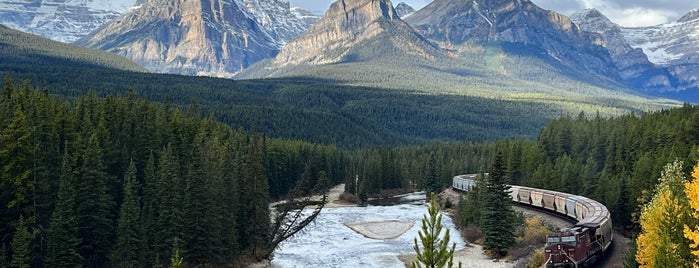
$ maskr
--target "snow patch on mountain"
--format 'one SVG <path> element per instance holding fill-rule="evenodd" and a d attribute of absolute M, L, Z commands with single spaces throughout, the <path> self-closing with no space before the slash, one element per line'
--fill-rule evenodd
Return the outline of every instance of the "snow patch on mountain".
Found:
<path fill-rule="evenodd" d="M 47 37 L 59 41 L 72 42 L 91 32 L 120 15 L 136 4 L 138 0 L 46 0 L 33 2 L 19 1 L 0 1 L 0 24 L 22 31 Z"/>
<path fill-rule="evenodd" d="M 247 7 L 248 11 L 263 29 L 277 42 L 277 46 L 280 48 L 285 44 L 298 36 L 306 30 L 312 25 L 309 20 L 305 20 L 311 15 L 305 14 L 297 8 L 293 12 L 288 1 L 280 0 L 242 0 L 243 6 Z"/>
<path fill-rule="evenodd" d="M 680 64 L 688 62 L 696 62 L 699 55 L 699 18 L 695 18 L 682 20 L 650 27 L 632 28 L 622 28 L 622 33 L 624 37 L 633 48 L 641 48 L 648 57 L 650 61 L 655 64 L 663 66 Z"/>

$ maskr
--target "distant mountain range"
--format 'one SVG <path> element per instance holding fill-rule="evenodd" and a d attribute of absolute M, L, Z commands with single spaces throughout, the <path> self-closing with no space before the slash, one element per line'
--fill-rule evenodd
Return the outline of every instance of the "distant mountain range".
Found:
<path fill-rule="evenodd" d="M 142 0 L 15 0 L 13 1 L 0 1 L 0 24 L 22 31 L 50 38 L 57 41 L 68 42 L 73 42 L 104 25 L 138 4 Z"/>
<path fill-rule="evenodd" d="M 579 94 L 586 87 L 622 92 L 632 89 L 643 93 L 691 96 L 699 86 L 699 11 L 691 11 L 677 22 L 652 27 L 626 28 L 614 24 L 597 10 L 586 10 L 568 17 L 539 7 L 528 0 L 436 0 L 417 11 L 402 3 L 395 8 L 389 0 L 337 0 L 321 19 L 302 9 L 290 7 L 287 0 L 123 0 L 119 2 L 98 0 L 45 0 L 28 3 L 0 2 L 0 24 L 66 41 L 77 40 L 77 44 L 113 52 L 126 57 L 155 72 L 244 78 L 304 76 L 319 77 L 365 85 L 448 91 L 467 91 L 474 95 L 550 94 L 555 91 L 562 95 Z M 488 84 L 464 90 L 463 83 L 480 83 L 481 79 L 488 81 L 511 79 L 500 87 Z M 385 77 L 407 75 L 412 79 L 386 82 Z M 424 81 L 414 81 L 417 74 L 432 74 Z M 558 90 L 551 88 L 552 81 L 564 81 Z M 519 80 L 534 84 L 516 89 Z M 76 16 L 78 11 L 89 16 Z"/>
<path fill-rule="evenodd" d="M 632 28 L 622 27 L 612 22 L 598 10 L 589 9 L 571 15 L 571 19 L 585 31 L 600 34 L 604 41 L 603 46 L 609 51 L 622 75 L 631 87 L 649 92 L 661 92 L 691 90 L 696 91 L 699 86 L 699 10 L 693 10 L 675 22 L 649 27 Z"/>

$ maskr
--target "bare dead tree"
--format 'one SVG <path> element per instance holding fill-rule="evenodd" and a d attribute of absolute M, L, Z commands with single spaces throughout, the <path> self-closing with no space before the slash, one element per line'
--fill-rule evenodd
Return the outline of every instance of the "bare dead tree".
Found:
<path fill-rule="evenodd" d="M 327 175 L 325 171 L 320 171 L 315 184 L 310 191 L 306 190 L 310 187 L 311 182 L 310 167 L 306 164 L 304 172 L 294 188 L 289 193 L 285 201 L 277 206 L 277 210 L 273 219 L 271 231 L 267 247 L 267 256 L 270 257 L 279 244 L 299 232 L 316 219 L 327 202 L 329 187 Z M 305 207 L 316 206 L 311 214 L 306 216 L 303 214 Z M 314 200 L 314 196 L 320 200 Z"/>

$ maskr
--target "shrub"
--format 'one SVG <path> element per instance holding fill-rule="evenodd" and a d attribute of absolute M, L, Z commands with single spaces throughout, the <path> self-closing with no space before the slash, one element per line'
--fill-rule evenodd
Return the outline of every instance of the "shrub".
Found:
<path fill-rule="evenodd" d="M 474 225 L 470 224 L 461 230 L 462 236 L 465 239 L 469 242 L 478 244 L 481 243 L 484 236 L 480 228 Z"/>
<path fill-rule="evenodd" d="M 360 198 L 357 196 L 347 192 L 343 192 L 339 197 L 340 200 L 347 202 L 356 204 L 360 204 L 361 202 Z"/>

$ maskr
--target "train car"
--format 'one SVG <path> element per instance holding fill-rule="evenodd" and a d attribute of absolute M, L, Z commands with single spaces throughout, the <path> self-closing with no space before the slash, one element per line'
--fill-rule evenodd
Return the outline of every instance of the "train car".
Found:
<path fill-rule="evenodd" d="M 597 201 L 584 197 L 565 193 L 520 186 L 511 185 L 510 196 L 515 203 L 537 207 L 573 220 L 577 222 L 574 227 L 551 233 L 548 237 L 545 249 L 546 267 L 573 267 L 588 266 L 593 263 L 609 249 L 613 239 L 611 215 L 606 207 Z M 475 175 L 461 175 L 453 177 L 453 186 L 456 190 L 469 191 L 475 184 Z"/>
<path fill-rule="evenodd" d="M 531 205 L 531 190 L 530 188 L 520 187 L 520 189 L 518 191 L 518 195 L 517 202 L 524 204 Z"/>
<path fill-rule="evenodd" d="M 548 210 L 551 211 L 556 211 L 555 200 L 555 196 L 554 194 L 547 191 L 543 193 L 542 201 L 543 203 L 543 208 Z"/>
<path fill-rule="evenodd" d="M 544 207 L 542 202 L 543 200 L 543 191 L 536 189 L 532 189 L 531 192 L 531 205 L 539 208 L 543 208 Z"/>

